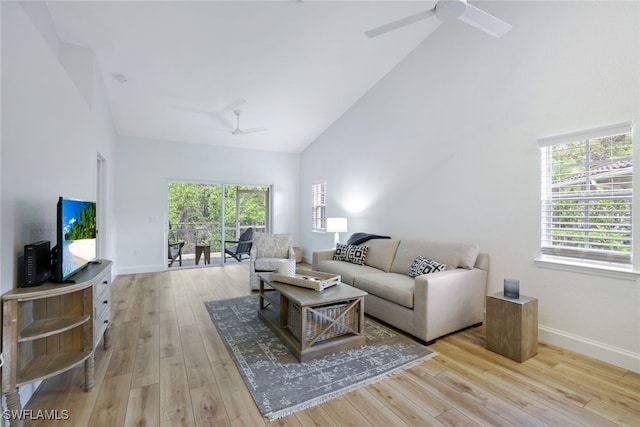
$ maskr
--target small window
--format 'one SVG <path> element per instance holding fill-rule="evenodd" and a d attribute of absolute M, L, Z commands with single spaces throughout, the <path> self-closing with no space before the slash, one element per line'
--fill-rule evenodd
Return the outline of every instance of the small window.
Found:
<path fill-rule="evenodd" d="M 632 261 L 632 227 L 633 165 L 631 125 L 628 123 L 542 139 L 538 141 L 541 151 L 542 219 L 541 254 L 581 259 L 589 261 L 603 261 L 630 265 Z"/>
<path fill-rule="evenodd" d="M 326 232 L 326 215 L 325 202 L 326 182 L 323 181 L 312 184 L 312 231 L 317 232 Z"/>

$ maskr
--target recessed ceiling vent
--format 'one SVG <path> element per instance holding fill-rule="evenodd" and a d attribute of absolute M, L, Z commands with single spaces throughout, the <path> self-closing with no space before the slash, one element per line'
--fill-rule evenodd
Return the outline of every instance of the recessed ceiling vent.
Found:
<path fill-rule="evenodd" d="M 125 83 L 127 82 L 127 76 L 121 73 L 114 73 L 113 76 L 114 79 L 120 83 L 124 84 Z"/>

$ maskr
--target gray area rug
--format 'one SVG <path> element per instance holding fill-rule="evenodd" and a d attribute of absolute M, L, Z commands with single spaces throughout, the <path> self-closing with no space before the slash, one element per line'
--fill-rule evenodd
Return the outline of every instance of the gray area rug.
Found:
<path fill-rule="evenodd" d="M 422 345 L 391 330 L 365 317 L 365 332 L 367 344 L 361 347 L 325 356 L 306 362 L 299 362 L 289 350 L 257 316 L 258 295 L 244 297 L 208 302 L 204 302 L 212 320 L 235 362 L 251 394 L 263 416 L 273 420 L 319 404 L 381 379 L 395 372 L 406 369 L 436 355 Z"/>

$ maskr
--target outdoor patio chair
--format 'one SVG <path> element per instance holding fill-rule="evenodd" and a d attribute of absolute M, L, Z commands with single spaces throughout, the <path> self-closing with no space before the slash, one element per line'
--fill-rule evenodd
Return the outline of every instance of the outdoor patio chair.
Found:
<path fill-rule="evenodd" d="M 223 262 L 226 263 L 227 256 L 235 258 L 238 262 L 242 262 L 243 259 L 248 259 L 250 256 L 250 252 L 252 247 L 253 241 L 253 229 L 254 228 L 250 227 L 243 232 L 240 236 L 238 240 L 225 240 L 224 245 L 224 255 Z M 243 255 L 246 255 L 246 258 L 243 258 Z M 230 246 L 226 247 L 228 243 Z"/>
<path fill-rule="evenodd" d="M 173 242 L 175 243 L 168 242 L 168 267 L 172 267 L 175 260 L 178 258 L 179 266 L 182 266 L 182 249 L 185 243 L 186 242 Z"/>

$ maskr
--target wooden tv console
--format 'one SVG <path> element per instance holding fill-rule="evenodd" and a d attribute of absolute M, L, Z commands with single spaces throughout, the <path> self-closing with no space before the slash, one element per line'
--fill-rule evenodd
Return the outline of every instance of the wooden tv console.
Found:
<path fill-rule="evenodd" d="M 111 261 L 100 260 L 72 276 L 74 283 L 57 284 L 48 282 L 36 287 L 14 289 L 2 296 L 3 310 L 2 340 L 4 360 L 2 368 L 2 390 L 5 395 L 9 414 L 19 414 L 22 408 L 18 391 L 20 386 L 55 376 L 84 362 L 85 390 L 90 390 L 94 384 L 94 350 L 103 335 L 105 348 L 109 347 L 111 312 Z M 23 421 L 19 416 L 9 419 L 11 426 L 21 426 Z"/>

